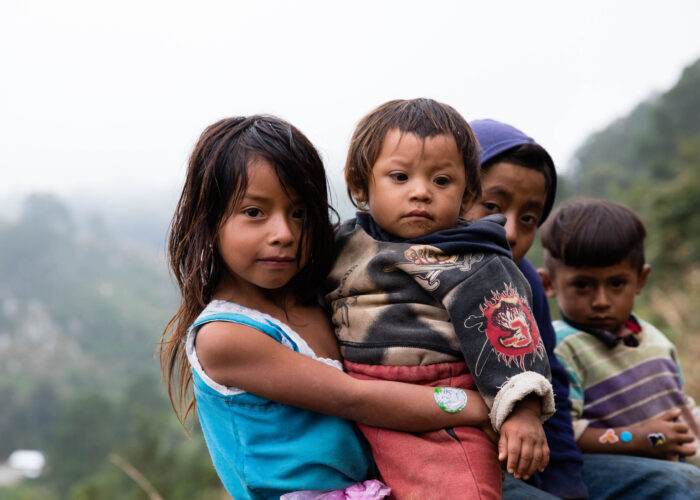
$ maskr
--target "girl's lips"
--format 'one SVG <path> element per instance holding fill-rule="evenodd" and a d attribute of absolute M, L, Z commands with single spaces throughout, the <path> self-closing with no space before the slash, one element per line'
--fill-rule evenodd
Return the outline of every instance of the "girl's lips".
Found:
<path fill-rule="evenodd" d="M 265 258 L 259 259 L 259 262 L 270 267 L 274 267 L 283 268 L 289 266 L 295 262 L 295 258 L 279 257 L 274 257 L 272 258 Z"/>

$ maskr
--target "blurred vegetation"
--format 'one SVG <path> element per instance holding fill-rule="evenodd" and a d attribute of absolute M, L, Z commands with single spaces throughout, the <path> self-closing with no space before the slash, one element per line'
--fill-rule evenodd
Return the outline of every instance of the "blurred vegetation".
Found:
<path fill-rule="evenodd" d="M 66 204 L 52 195 L 33 195 L 27 198 L 17 221 L 0 220 L 0 344 L 0 463 L 15 449 L 39 449 L 47 455 L 47 466 L 42 477 L 0 490 L 0 498 L 17 499 L 111 499 L 148 499 L 143 487 L 125 471 L 135 470 L 155 492 L 168 499 L 226 498 L 197 427 L 188 439 L 174 416 L 161 382 L 158 363 L 154 356 L 162 329 L 177 305 L 176 291 L 168 275 L 162 254 L 147 244 L 140 245 L 110 236 L 105 228 L 96 228 L 94 220 L 88 231 L 82 231 Z"/>
<path fill-rule="evenodd" d="M 188 439 L 173 414 L 160 381 L 155 353 L 162 329 L 177 305 L 176 290 L 168 275 L 161 250 L 154 249 L 152 234 L 148 243 L 112 236 L 100 217 L 89 217 L 87 230 L 79 226 L 84 213 L 73 214 L 66 203 L 51 195 L 28 196 L 18 220 L 0 220 L 0 409 L 0 463 L 16 448 L 41 449 L 49 461 L 43 475 L 13 487 L 0 488 L 0 499 L 145 499 L 149 488 L 166 499 L 227 499 L 215 474 L 198 427 Z M 694 314 L 700 299 L 700 98 L 700 60 L 685 70 L 680 80 L 669 92 L 648 99 L 627 115 L 589 138 L 576 153 L 573 169 L 561 177 L 558 203 L 577 196 L 608 198 L 630 206 L 640 214 L 649 231 L 647 254 L 653 269 L 649 283 L 638 301 L 637 313 L 665 331 L 678 347 L 686 378 L 686 391 L 700 401 L 700 365 L 693 362 L 700 357 L 700 316 Z M 541 250 L 536 245 L 530 255 L 535 265 L 541 265 Z M 143 228 L 148 212 L 134 220 L 134 227 Z"/>

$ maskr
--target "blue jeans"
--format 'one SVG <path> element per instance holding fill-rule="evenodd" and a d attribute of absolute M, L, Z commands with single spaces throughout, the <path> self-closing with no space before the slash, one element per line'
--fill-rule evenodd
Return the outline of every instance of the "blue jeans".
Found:
<path fill-rule="evenodd" d="M 658 500 L 700 500 L 700 469 L 689 464 L 632 456 L 608 454 L 584 454 L 583 479 L 588 489 L 590 500 Z M 503 500 L 553 500 L 559 498 L 536 488 L 507 474 L 503 486 Z"/>

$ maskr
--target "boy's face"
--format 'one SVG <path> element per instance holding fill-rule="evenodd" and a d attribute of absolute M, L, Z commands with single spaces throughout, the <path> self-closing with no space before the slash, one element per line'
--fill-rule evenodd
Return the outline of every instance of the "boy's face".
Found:
<path fill-rule="evenodd" d="M 440 135 L 424 140 L 412 133 L 402 133 L 397 129 L 391 129 L 385 136 L 379 156 L 373 166 L 369 186 L 369 194 L 353 190 L 353 198 L 367 202 L 370 214 L 383 229 L 395 236 L 406 239 L 420 237 L 437 231 L 454 227 L 461 210 L 466 184 L 466 179 L 462 157 L 452 136 Z"/>
<path fill-rule="evenodd" d="M 494 163 L 482 177 L 482 198 L 466 212 L 466 219 L 476 220 L 491 214 L 498 213 L 505 215 L 507 219 L 505 228 L 508 241 L 511 247 L 514 262 L 519 263 L 532 245 L 545 203 L 546 197 L 546 181 L 544 176 L 541 172 L 518 165 L 506 162 Z"/>
<path fill-rule="evenodd" d="M 605 267 L 571 267 L 557 261 L 553 277 L 546 271 L 539 271 L 548 297 L 556 297 L 563 314 L 574 322 L 608 331 L 615 334 L 620 333 L 622 327 L 631 314 L 634 304 L 635 297 L 643 287 L 650 270 L 648 265 L 644 265 L 640 273 L 627 259 L 620 263 Z"/>

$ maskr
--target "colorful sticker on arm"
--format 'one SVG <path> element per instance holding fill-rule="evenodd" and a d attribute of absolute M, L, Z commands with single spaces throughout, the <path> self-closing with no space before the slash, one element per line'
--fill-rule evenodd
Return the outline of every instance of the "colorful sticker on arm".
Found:
<path fill-rule="evenodd" d="M 597 440 L 602 444 L 612 444 L 618 442 L 620 438 L 616 434 L 614 428 L 608 428 Z"/>
<path fill-rule="evenodd" d="M 624 442 L 630 442 L 632 439 L 632 433 L 628 431 L 622 431 L 620 435 L 620 439 Z"/>
<path fill-rule="evenodd" d="M 462 410 L 466 406 L 467 400 L 467 393 L 462 389 L 450 387 L 436 387 L 434 390 L 434 398 L 439 407 L 444 411 L 448 413 L 456 413 Z"/>
<path fill-rule="evenodd" d="M 652 433 L 647 436 L 650 443 L 654 447 L 663 445 L 666 442 L 665 437 L 662 433 Z"/>

